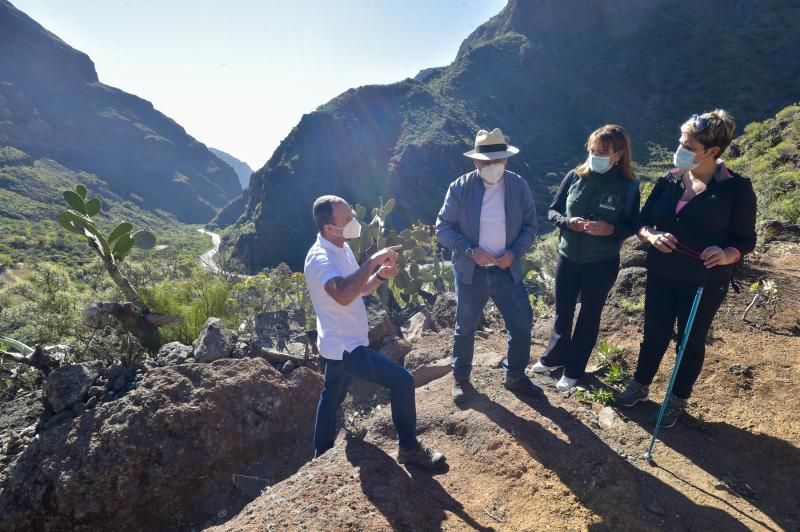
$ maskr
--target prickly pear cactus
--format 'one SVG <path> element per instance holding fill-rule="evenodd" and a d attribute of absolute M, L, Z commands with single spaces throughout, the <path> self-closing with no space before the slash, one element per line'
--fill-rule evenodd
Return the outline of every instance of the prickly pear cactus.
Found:
<path fill-rule="evenodd" d="M 66 190 L 63 194 L 65 201 L 70 208 L 61 212 L 58 217 L 59 224 L 69 231 L 85 238 L 92 249 L 99 255 L 111 277 L 130 301 L 141 306 L 141 300 L 138 294 L 128 280 L 122 275 L 117 266 L 130 252 L 135 247 L 142 249 L 152 249 L 156 243 L 156 236 L 149 231 L 141 230 L 133 232 L 133 225 L 125 221 L 118 224 L 108 235 L 104 235 L 98 230 L 93 217 L 100 213 L 102 206 L 99 198 L 93 198 L 87 199 L 87 190 L 85 186 L 79 184 L 72 190 Z"/>
<path fill-rule="evenodd" d="M 370 222 L 365 222 L 367 208 L 356 204 L 353 215 L 362 225 L 361 237 L 347 241 L 360 263 L 374 252 L 387 246 L 402 245 L 402 252 L 398 260 L 399 274 L 379 288 L 378 294 L 383 304 L 388 307 L 392 298 L 399 306 L 404 307 L 409 304 L 424 305 L 432 301 L 432 294 L 452 289 L 454 285 L 454 278 L 451 265 L 442 260 L 436 241 L 432 226 L 417 224 L 398 233 L 394 230 L 386 230 L 386 219 L 396 204 L 394 199 L 389 199 L 385 203 L 380 198 L 378 207 L 372 209 Z"/>

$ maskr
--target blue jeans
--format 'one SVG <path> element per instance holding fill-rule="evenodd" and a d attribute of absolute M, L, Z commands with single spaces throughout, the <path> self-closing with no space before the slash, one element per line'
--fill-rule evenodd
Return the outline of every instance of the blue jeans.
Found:
<path fill-rule="evenodd" d="M 397 431 L 400 447 L 410 447 L 416 445 L 415 381 L 413 377 L 407 370 L 367 347 L 361 346 L 350 352 L 344 352 L 342 361 L 326 360 L 324 387 L 320 395 L 316 419 L 315 434 L 315 451 L 318 456 L 333 447 L 337 433 L 336 426 L 336 418 L 337 408 L 344 401 L 352 376 L 390 388 L 392 417 Z"/>
<path fill-rule="evenodd" d="M 454 377 L 458 380 L 467 380 L 471 373 L 474 350 L 474 335 L 486 304 L 490 296 L 503 316 L 508 333 L 506 358 L 503 363 L 506 376 L 513 379 L 523 377 L 530 358 L 531 334 L 533 315 L 527 292 L 522 282 L 515 283 L 509 271 L 498 268 L 486 268 L 476 267 L 472 284 L 456 283 L 457 308 L 452 363 Z"/>

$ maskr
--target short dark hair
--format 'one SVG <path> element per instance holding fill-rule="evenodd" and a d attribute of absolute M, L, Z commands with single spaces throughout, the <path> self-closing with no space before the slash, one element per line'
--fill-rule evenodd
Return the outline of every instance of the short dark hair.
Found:
<path fill-rule="evenodd" d="M 333 224 L 333 205 L 340 202 L 346 204 L 345 200 L 335 195 L 325 195 L 316 199 L 313 205 L 313 215 L 315 223 L 320 233 L 323 232 L 324 225 L 329 224 Z"/>

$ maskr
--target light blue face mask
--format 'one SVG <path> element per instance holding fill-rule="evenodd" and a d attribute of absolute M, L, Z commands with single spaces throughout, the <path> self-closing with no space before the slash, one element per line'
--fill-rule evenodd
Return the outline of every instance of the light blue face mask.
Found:
<path fill-rule="evenodd" d="M 610 160 L 610 156 L 598 156 L 593 154 L 589 154 L 589 166 L 592 171 L 601 174 L 603 174 L 610 170 L 613 165 L 612 165 Z"/>
<path fill-rule="evenodd" d="M 679 146 L 674 155 L 673 160 L 674 165 L 681 170 L 686 171 L 694 170 L 699 164 L 694 161 L 696 154 L 682 146 Z"/>

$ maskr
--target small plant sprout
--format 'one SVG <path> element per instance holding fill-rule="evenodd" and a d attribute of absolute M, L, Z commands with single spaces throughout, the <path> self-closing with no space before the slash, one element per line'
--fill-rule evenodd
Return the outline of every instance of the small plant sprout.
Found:
<path fill-rule="evenodd" d="M 765 307 L 769 309 L 769 317 L 773 317 L 777 309 L 777 305 L 779 298 L 779 291 L 775 282 L 769 279 L 765 279 L 754 282 L 750 287 L 749 291 L 754 294 L 753 298 L 743 313 L 741 319 L 743 321 L 747 321 L 747 316 L 754 307 L 759 306 Z"/>
<path fill-rule="evenodd" d="M 590 402 L 595 402 L 604 406 L 608 406 L 613 405 L 615 401 L 613 393 L 609 390 L 592 386 L 589 391 L 583 390 L 579 390 L 575 392 L 575 396 L 580 400 Z"/>
<path fill-rule="evenodd" d="M 620 363 L 614 361 L 609 367 L 607 374 L 607 382 L 612 385 L 618 386 L 622 386 L 627 382 L 628 378 L 627 373 Z"/>
<path fill-rule="evenodd" d="M 598 344 L 596 349 L 597 353 L 598 361 L 601 366 L 609 366 L 614 363 L 621 363 L 624 352 L 624 348 L 610 343 L 605 339 Z"/>

